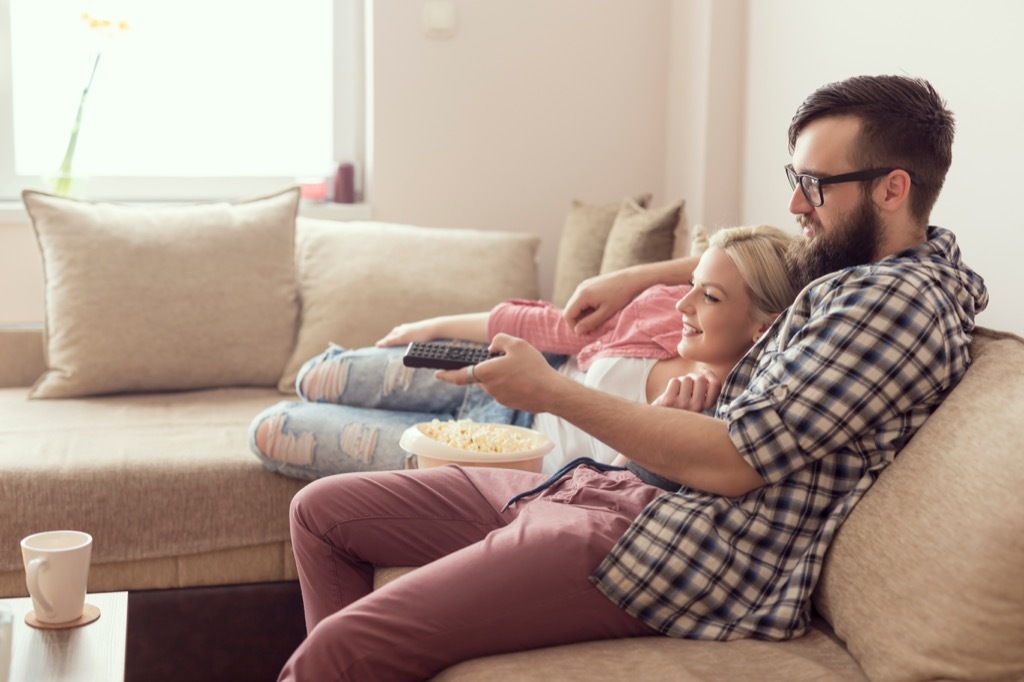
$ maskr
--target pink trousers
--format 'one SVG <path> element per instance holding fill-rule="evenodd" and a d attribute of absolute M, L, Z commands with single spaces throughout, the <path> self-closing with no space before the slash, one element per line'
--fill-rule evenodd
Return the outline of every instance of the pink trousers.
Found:
<path fill-rule="evenodd" d="M 279 680 L 424 680 L 462 660 L 500 653 L 599 639 L 656 635 L 655 631 L 616 607 L 587 580 L 639 512 L 662 491 L 621 470 L 602 474 L 584 466 L 544 492 L 501 511 L 510 496 L 539 484 L 545 476 L 509 470 L 447 466 L 433 469 L 337 475 L 315 481 L 296 495 L 291 508 L 291 533 L 303 598 L 308 635 L 284 667 Z M 374 566 L 421 566 L 376 591 L 371 590 Z"/>

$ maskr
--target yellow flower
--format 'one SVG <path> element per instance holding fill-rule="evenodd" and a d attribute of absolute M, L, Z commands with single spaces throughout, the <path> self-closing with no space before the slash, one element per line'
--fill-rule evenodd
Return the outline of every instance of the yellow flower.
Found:
<path fill-rule="evenodd" d="M 81 17 L 89 30 L 99 30 L 111 33 L 129 30 L 128 22 L 124 20 L 119 20 L 115 21 L 110 19 L 97 17 L 87 12 L 82 12 Z"/>
<path fill-rule="evenodd" d="M 102 53 L 102 48 L 98 48 L 93 58 L 90 73 L 80 98 L 77 112 L 71 130 L 68 143 L 64 157 L 53 180 L 53 190 L 55 194 L 65 195 L 70 193 L 73 184 L 72 165 L 75 153 L 85 105 Z M 105 36 L 128 30 L 129 26 L 127 21 L 122 20 L 118 21 L 97 17 L 87 12 L 83 12 L 81 18 L 89 30 L 102 32 Z"/>

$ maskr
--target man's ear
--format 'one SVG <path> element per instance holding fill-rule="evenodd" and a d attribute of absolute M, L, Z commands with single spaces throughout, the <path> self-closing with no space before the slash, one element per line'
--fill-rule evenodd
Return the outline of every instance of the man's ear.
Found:
<path fill-rule="evenodd" d="M 885 176 L 876 188 L 874 194 L 875 201 L 880 209 L 888 211 L 896 211 L 907 201 L 912 184 L 908 171 L 897 169 Z"/>

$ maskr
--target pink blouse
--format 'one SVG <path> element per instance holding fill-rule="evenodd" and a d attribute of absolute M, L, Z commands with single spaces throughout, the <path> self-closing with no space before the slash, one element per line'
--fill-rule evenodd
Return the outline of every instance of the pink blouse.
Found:
<path fill-rule="evenodd" d="M 682 319 L 674 305 L 690 290 L 689 285 L 656 285 L 647 289 L 618 313 L 589 334 L 575 334 L 562 316 L 562 310 L 547 302 L 514 299 L 497 305 L 490 312 L 488 323 L 488 338 L 492 339 L 497 333 L 504 333 L 524 339 L 540 350 L 551 353 L 576 355 L 580 368 L 586 371 L 594 360 L 601 357 L 631 357 L 668 359 L 678 355 L 677 347 L 681 339 Z"/>

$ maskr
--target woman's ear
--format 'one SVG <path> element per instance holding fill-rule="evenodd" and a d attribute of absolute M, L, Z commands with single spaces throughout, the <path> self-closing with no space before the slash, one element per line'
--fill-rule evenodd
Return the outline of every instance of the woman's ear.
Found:
<path fill-rule="evenodd" d="M 763 322 L 757 327 L 753 336 L 753 342 L 757 342 L 760 338 L 772 325 L 778 317 L 780 313 L 771 313 L 766 321 Z"/>

